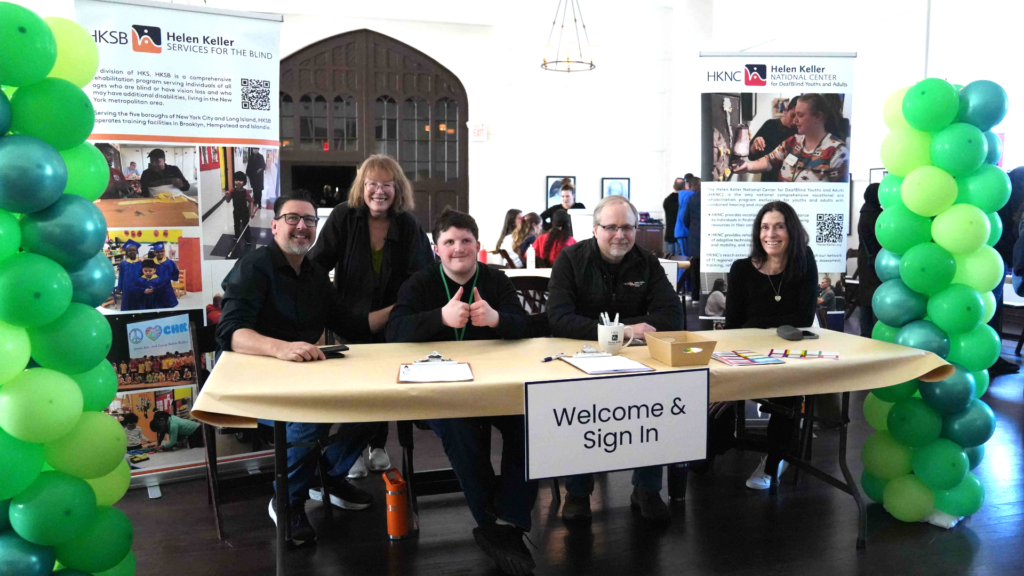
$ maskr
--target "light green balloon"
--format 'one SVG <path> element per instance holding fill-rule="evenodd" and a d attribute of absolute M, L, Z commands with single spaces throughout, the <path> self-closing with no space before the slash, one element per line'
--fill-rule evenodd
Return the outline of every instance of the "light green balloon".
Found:
<path fill-rule="evenodd" d="M 991 291 L 1005 279 L 1005 270 L 1002 258 L 994 248 L 986 245 L 969 254 L 955 254 L 954 258 L 957 265 L 957 271 L 953 280 L 953 284 L 965 284 L 983 294 Z"/>
<path fill-rule="evenodd" d="M 866 440 L 862 448 L 862 458 L 865 470 L 877 478 L 889 480 L 908 474 L 912 471 L 911 456 L 911 451 L 909 447 L 900 443 L 887 431 L 877 431 Z"/>
<path fill-rule="evenodd" d="M 897 90 L 887 97 L 883 109 L 883 119 L 887 127 L 891 130 L 899 128 L 910 127 L 903 113 L 903 102 L 905 95 L 910 87 L 905 87 Z"/>
<path fill-rule="evenodd" d="M 48 17 L 43 19 L 53 32 L 57 47 L 57 59 L 47 77 L 62 78 L 81 88 L 86 86 L 93 78 L 98 70 L 99 62 L 99 55 L 97 46 L 90 33 L 84 28 L 74 21 L 58 17 Z"/>
<path fill-rule="evenodd" d="M 98 310 L 84 304 L 72 302 L 65 313 L 54 321 L 44 326 L 29 328 L 28 333 L 32 344 L 33 358 L 42 366 L 70 374 L 82 373 L 93 368 L 107 357 L 112 341 L 112 334 L 109 322 Z"/>
<path fill-rule="evenodd" d="M 82 396 L 77 385 L 70 377 L 55 371 L 43 368 L 33 368 L 25 371 L 0 387 L 0 427 L 16 438 L 28 442 L 45 443 L 64 436 L 75 427 L 82 412 Z"/>
<path fill-rule="evenodd" d="M 902 107 L 903 115 L 909 125 L 919 130 L 931 132 L 941 130 L 952 122 L 956 117 L 959 111 L 959 96 L 956 89 L 950 84 L 944 80 L 936 78 L 927 78 L 913 85 L 906 93 L 902 101 Z"/>
<path fill-rule="evenodd" d="M 917 392 L 920 384 L 919 379 L 913 379 L 908 381 L 890 386 L 872 389 L 870 394 L 875 396 L 880 400 L 887 403 L 894 403 L 912 396 Z"/>
<path fill-rule="evenodd" d="M 116 419 L 107 414 L 99 412 L 84 412 L 74 428 L 67 434 L 56 440 L 44 444 L 46 461 L 57 470 L 85 479 L 100 478 L 112 472 L 120 463 L 126 453 L 127 443 L 126 433 Z"/>
<path fill-rule="evenodd" d="M 12 436 L 0 428 L 0 452 L 3 456 L 0 460 L 0 500 L 7 500 L 20 493 L 33 483 L 41 472 L 44 461 L 44 453 L 42 445 L 20 440 Z"/>
<path fill-rule="evenodd" d="M 988 370 L 984 369 L 985 370 L 973 371 L 970 373 L 975 377 L 976 384 L 975 399 L 979 399 L 984 395 L 988 388 L 990 383 L 990 376 Z"/>
<path fill-rule="evenodd" d="M 129 488 L 131 477 L 130 467 L 127 460 L 122 459 L 116 468 L 111 472 L 104 476 L 98 478 L 85 480 L 92 488 L 95 494 L 98 505 L 110 506 L 119 501 L 126 493 Z"/>
<path fill-rule="evenodd" d="M 94 145 L 87 141 L 77 146 L 60 152 L 68 172 L 68 180 L 64 193 L 81 196 L 90 201 L 95 201 L 103 194 L 110 179 L 110 169 L 102 152 Z"/>
<path fill-rule="evenodd" d="M 18 253 L 21 243 L 21 235 L 20 224 L 17 218 L 11 213 L 0 210 L 0 262 Z"/>
<path fill-rule="evenodd" d="M 987 217 L 989 221 L 991 230 L 988 240 L 986 242 L 987 246 L 993 247 L 997 244 L 1001 237 L 1003 232 L 1003 226 L 1002 221 L 997 212 L 987 213 Z"/>
<path fill-rule="evenodd" d="M 125 559 L 115 567 L 105 571 L 99 572 L 95 572 L 93 576 L 134 576 L 136 573 L 136 559 L 134 553 L 130 551 L 129 552 Z"/>
<path fill-rule="evenodd" d="M 939 491 L 935 492 L 935 508 L 956 517 L 962 517 L 971 515 L 979 510 L 984 503 L 985 495 L 984 488 L 979 479 L 969 471 L 963 481 L 956 487 L 950 490 Z"/>
<path fill-rule="evenodd" d="M 900 271 L 901 278 L 908 287 L 916 292 L 929 295 L 933 295 L 949 286 L 955 276 L 956 264 L 952 255 L 943 248 L 932 242 L 924 242 L 909 249 L 901 258 Z"/>
<path fill-rule="evenodd" d="M 116 395 L 117 389 L 117 376 L 112 365 L 105 359 L 92 369 L 79 374 L 72 374 L 71 377 L 75 380 L 83 394 L 83 410 L 99 412 L 108 408 Z"/>
<path fill-rule="evenodd" d="M 889 172 L 901 177 L 905 177 L 915 169 L 919 167 L 931 164 L 930 152 L 931 134 L 907 126 L 892 130 L 884 139 L 881 147 L 880 154 L 884 166 Z"/>
<path fill-rule="evenodd" d="M 993 319 L 997 309 L 997 304 L 994 292 L 988 291 L 986 292 L 980 292 L 984 303 L 985 310 L 982 322 L 987 323 Z"/>
<path fill-rule="evenodd" d="M 73 295 L 73 285 L 67 272 L 57 263 L 41 255 L 22 252 L 0 262 L 0 320 L 13 325 L 25 327 L 43 325 L 55 320 L 66 311 Z"/>
<path fill-rule="evenodd" d="M 30 344 L 27 332 L 22 328 L 10 325 L 0 321 L 0 385 L 15 377 L 24 371 L 30 358 Z"/>
<path fill-rule="evenodd" d="M 953 205 L 957 195 L 957 183 L 951 175 L 943 170 L 934 166 L 922 166 L 909 173 L 903 181 L 901 187 L 901 201 L 913 212 L 921 216 L 930 217 L 935 216 L 943 212 Z"/>
<path fill-rule="evenodd" d="M 877 218 L 875 227 L 876 237 L 882 247 L 895 254 L 903 254 L 912 247 L 918 244 L 932 240 L 933 226 L 932 221 L 913 212 L 903 205 L 897 205 L 883 211 Z"/>
<path fill-rule="evenodd" d="M 30 542 L 40 545 L 51 546 L 68 540 L 80 534 L 95 512 L 97 500 L 90 486 L 84 480 L 59 472 L 43 472 L 33 484 L 12 500 L 9 514 L 12 526 L 19 536 Z"/>
<path fill-rule="evenodd" d="M 894 517 L 905 522 L 919 522 L 931 514 L 935 507 L 935 493 L 911 473 L 891 480 L 886 486 L 883 493 L 884 508 Z"/>
<path fill-rule="evenodd" d="M 899 327 L 895 327 L 889 326 L 880 321 L 876 321 L 872 331 L 872 339 L 890 343 L 895 343 L 895 338 L 900 329 Z"/>
<path fill-rule="evenodd" d="M 969 254 L 985 246 L 991 233 L 991 228 L 987 215 L 978 208 L 969 204 L 956 204 L 936 216 L 931 224 L 931 237 L 938 244 L 953 254 Z"/>
<path fill-rule="evenodd" d="M 1012 187 L 1007 173 L 997 166 L 985 164 L 975 171 L 962 177 L 958 177 L 958 191 L 957 204 L 972 204 L 987 213 L 996 212 L 1005 205 L 1009 198 Z"/>
<path fill-rule="evenodd" d="M 927 304 L 928 314 L 936 325 L 950 336 L 971 331 L 983 322 L 985 311 L 985 304 L 981 294 L 972 288 L 963 284 L 952 284 L 930 298 Z"/>
<path fill-rule="evenodd" d="M 972 331 L 950 336 L 950 352 L 946 359 L 952 363 L 960 364 L 970 371 L 975 371 L 987 369 L 998 359 L 1001 349 L 1001 342 L 999 336 L 992 327 L 987 324 L 981 324 Z"/>
<path fill-rule="evenodd" d="M 863 409 L 865 417 L 869 425 L 876 430 L 887 430 L 887 424 L 886 419 L 890 409 L 894 404 L 883 401 L 873 394 L 868 394 L 865 398 Z"/>
<path fill-rule="evenodd" d="M 0 6 L 0 20 L 3 24 L 3 28 L 0 32 L 0 84 L 8 86 L 26 86 L 42 80 L 52 68 L 57 58 L 57 46 L 52 32 L 43 19 L 27 8 L 12 3 L 2 2 Z"/>
<path fill-rule="evenodd" d="M 892 207 L 903 203 L 901 196 L 901 191 L 903 178 L 890 173 L 885 175 L 879 185 L 879 189 L 878 194 L 879 202 L 883 209 L 888 209 Z"/>
<path fill-rule="evenodd" d="M 20 87 L 11 101 L 13 118 L 11 131 L 38 138 L 49 144 L 59 151 L 72 148 L 84 142 L 91 133 L 95 123 L 95 112 L 91 100 L 81 89 L 70 82 L 59 78 L 47 78 L 34 84 Z"/>
<path fill-rule="evenodd" d="M 130 521 L 124 513 L 112 507 L 99 506 L 90 522 L 79 536 L 55 546 L 58 561 L 66 567 L 93 574 L 114 568 L 124 560 L 130 551 L 133 538 L 133 530 Z"/>

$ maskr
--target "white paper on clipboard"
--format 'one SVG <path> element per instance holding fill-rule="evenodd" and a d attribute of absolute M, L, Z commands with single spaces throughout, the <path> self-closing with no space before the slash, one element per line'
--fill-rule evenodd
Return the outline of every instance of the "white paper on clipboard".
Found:
<path fill-rule="evenodd" d="M 400 366 L 399 383 L 435 383 L 472 381 L 474 378 L 470 365 L 466 363 L 442 362 L 424 362 Z"/>
<path fill-rule="evenodd" d="M 612 356 L 602 357 L 582 358 L 563 356 L 561 360 L 591 375 L 600 374 L 605 374 L 654 371 L 653 369 L 643 364 L 621 356 Z"/>

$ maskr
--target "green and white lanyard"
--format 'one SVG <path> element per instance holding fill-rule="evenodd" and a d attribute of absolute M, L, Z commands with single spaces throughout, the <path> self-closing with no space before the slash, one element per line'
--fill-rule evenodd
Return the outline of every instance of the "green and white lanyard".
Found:
<path fill-rule="evenodd" d="M 446 291 L 446 295 L 449 301 L 453 298 L 448 287 L 445 274 L 442 265 L 439 264 L 439 268 L 442 280 Z M 470 293 L 470 297 L 469 304 L 472 305 L 475 294 L 475 290 L 478 278 L 479 278 L 479 269 L 474 275 L 473 284 Z M 464 326 L 460 329 L 454 329 L 457 341 L 462 341 L 466 330 L 466 326 Z"/>

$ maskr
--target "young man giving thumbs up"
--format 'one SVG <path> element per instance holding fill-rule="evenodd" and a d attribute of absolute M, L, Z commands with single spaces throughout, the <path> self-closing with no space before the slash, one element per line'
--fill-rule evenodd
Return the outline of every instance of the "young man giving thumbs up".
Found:
<path fill-rule="evenodd" d="M 401 288 L 387 325 L 388 342 L 419 342 L 506 339 L 520 339 L 528 336 L 527 317 L 512 283 L 504 273 L 477 264 L 479 248 L 477 223 L 470 215 L 445 208 L 435 223 L 433 236 L 441 263 L 416 273 Z M 531 528 L 531 511 L 537 496 L 537 482 L 526 482 L 523 416 L 500 416 L 495 417 L 442 419 L 430 420 L 428 424 L 442 440 L 445 451 L 460 482 L 470 510 L 478 526 L 473 532 L 477 542 L 505 574 L 528 574 L 535 564 L 521 536 Z M 497 428 L 503 436 L 502 482 L 497 482 L 490 461 L 490 446 L 484 432 L 491 426 Z"/>

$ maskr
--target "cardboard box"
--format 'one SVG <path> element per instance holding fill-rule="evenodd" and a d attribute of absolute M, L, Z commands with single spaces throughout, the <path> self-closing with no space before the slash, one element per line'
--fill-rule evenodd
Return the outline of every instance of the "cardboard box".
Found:
<path fill-rule="evenodd" d="M 709 340 L 687 331 L 677 331 L 673 332 L 659 332 L 649 333 L 645 335 L 651 357 L 667 365 L 675 367 L 684 366 L 696 366 L 709 364 L 717 342 L 713 340 Z M 693 352 L 685 352 L 686 349 L 693 349 Z"/>

